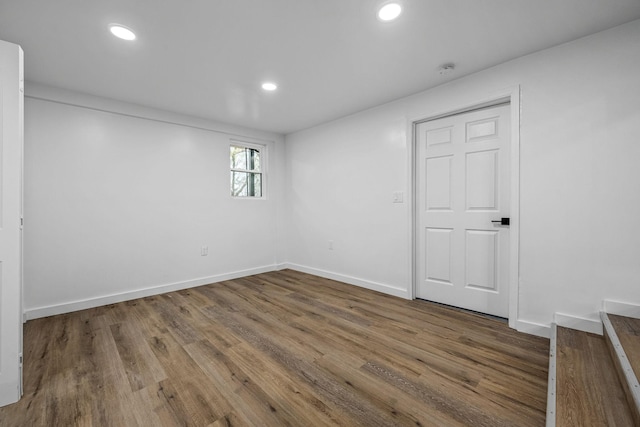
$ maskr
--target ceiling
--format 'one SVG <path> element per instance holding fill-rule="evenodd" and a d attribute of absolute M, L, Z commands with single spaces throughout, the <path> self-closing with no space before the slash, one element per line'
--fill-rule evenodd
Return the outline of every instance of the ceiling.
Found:
<path fill-rule="evenodd" d="M 0 0 L 0 39 L 19 44 L 24 48 L 26 80 L 232 124 L 285 134 L 366 109 L 533 52 L 640 18 L 640 0 L 401 0 L 404 11 L 396 21 L 385 23 L 376 18 L 376 8 L 385 1 L 365 0 Z M 139 37 L 133 43 L 117 39 L 108 32 L 108 24 L 116 22 L 132 28 Z M 457 64 L 453 74 L 439 75 L 438 66 L 451 62 Z M 280 85 L 276 92 L 265 92 L 259 86 L 267 79 Z"/>

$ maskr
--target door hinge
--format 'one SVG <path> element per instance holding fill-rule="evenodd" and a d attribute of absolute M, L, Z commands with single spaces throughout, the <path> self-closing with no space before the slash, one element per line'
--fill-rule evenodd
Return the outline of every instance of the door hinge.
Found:
<path fill-rule="evenodd" d="M 20 227 L 22 228 L 24 225 L 24 219 L 22 216 L 20 219 Z"/>

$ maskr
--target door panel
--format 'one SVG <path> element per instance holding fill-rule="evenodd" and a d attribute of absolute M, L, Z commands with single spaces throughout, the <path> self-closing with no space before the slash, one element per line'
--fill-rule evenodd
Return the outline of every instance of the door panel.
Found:
<path fill-rule="evenodd" d="M 1 164 L 0 175 L 0 406 L 15 402 L 21 397 L 21 372 L 22 334 L 21 239 L 22 195 L 22 132 L 23 124 L 22 63 L 22 51 L 19 46 L 0 41 L 0 160 Z"/>
<path fill-rule="evenodd" d="M 498 264 L 498 232 L 494 231 L 474 230 L 466 230 L 466 252 L 465 256 L 466 262 L 466 286 L 497 292 Z"/>
<path fill-rule="evenodd" d="M 451 135 L 452 131 L 452 127 L 446 127 L 444 128 L 429 130 L 425 134 L 427 146 L 431 146 L 436 145 L 450 143 L 452 142 Z"/>
<path fill-rule="evenodd" d="M 417 180 L 417 250 L 416 297 L 503 317 L 508 317 L 509 230 L 507 226 L 495 225 L 491 222 L 509 216 L 510 176 L 510 126 L 509 105 L 494 107 L 420 123 L 416 126 Z"/>
<path fill-rule="evenodd" d="M 451 250 L 452 246 L 452 229 L 427 228 L 425 237 L 426 255 L 425 261 L 426 273 L 425 277 L 429 280 L 446 284 L 451 284 L 452 276 L 451 272 L 452 268 Z"/>
<path fill-rule="evenodd" d="M 466 210 L 472 210 L 497 211 L 499 203 L 497 199 L 498 191 L 497 184 L 499 180 L 498 172 L 499 154 L 497 150 L 474 152 L 466 154 L 466 166 L 465 170 L 466 182 L 465 194 L 466 204 Z"/>
<path fill-rule="evenodd" d="M 446 156 L 426 159 L 425 167 L 426 171 L 425 193 L 427 210 L 451 210 L 451 166 L 452 156 Z"/>

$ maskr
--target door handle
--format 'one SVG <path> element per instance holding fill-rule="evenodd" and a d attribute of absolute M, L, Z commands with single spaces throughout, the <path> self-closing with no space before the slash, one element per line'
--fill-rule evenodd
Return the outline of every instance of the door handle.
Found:
<path fill-rule="evenodd" d="M 494 223 L 498 223 L 501 225 L 510 225 L 510 218 L 506 217 L 506 218 L 504 217 L 500 219 L 502 220 L 494 220 L 490 222 Z"/>

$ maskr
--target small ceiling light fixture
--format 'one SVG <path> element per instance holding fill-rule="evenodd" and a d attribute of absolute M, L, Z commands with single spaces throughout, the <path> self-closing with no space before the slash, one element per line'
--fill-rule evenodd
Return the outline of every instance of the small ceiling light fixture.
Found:
<path fill-rule="evenodd" d="M 119 24 L 109 24 L 109 28 L 112 34 L 117 37 L 124 40 L 131 41 L 135 40 L 136 36 L 134 32 L 130 29 L 126 27 Z"/>
<path fill-rule="evenodd" d="M 262 89 L 266 91 L 274 91 L 277 89 L 277 85 L 271 82 L 266 82 L 262 84 Z"/>
<path fill-rule="evenodd" d="M 448 63 L 439 67 L 438 71 L 440 75 L 447 75 L 453 72 L 455 68 L 455 65 L 452 63 Z"/>
<path fill-rule="evenodd" d="M 378 11 L 377 15 L 379 20 L 384 22 L 391 21 L 397 18 L 402 12 L 402 8 L 399 3 L 391 2 L 393 3 L 388 3 L 382 6 Z"/>

